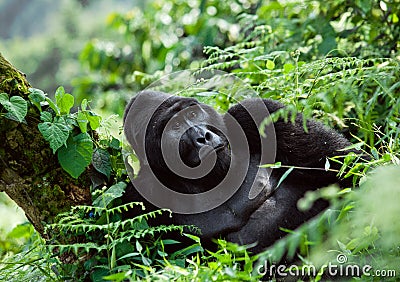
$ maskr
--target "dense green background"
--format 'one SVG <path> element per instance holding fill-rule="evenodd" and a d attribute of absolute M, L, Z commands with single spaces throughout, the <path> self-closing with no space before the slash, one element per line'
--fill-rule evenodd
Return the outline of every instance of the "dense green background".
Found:
<path fill-rule="evenodd" d="M 90 249 L 91 258 L 83 263 L 63 265 L 48 250 L 29 224 L 19 225 L 9 233 L 6 226 L 0 236 L 0 280 L 13 281 L 33 280 L 56 281 L 78 276 L 83 279 L 119 281 L 144 277 L 177 280 L 191 279 L 208 280 L 256 280 L 257 276 L 255 261 L 279 261 L 282 257 L 302 265 L 312 264 L 318 266 L 336 261 L 337 254 L 345 254 L 349 262 L 360 265 L 371 264 L 375 270 L 395 270 L 399 276 L 400 224 L 396 218 L 399 213 L 400 178 L 400 71 L 400 1 L 339 0 L 327 1 L 263 1 L 249 0 L 231 1 L 201 0 L 106 1 L 19 1 L 19 7 L 12 1 L 2 0 L 0 4 L 0 52 L 26 74 L 33 86 L 52 95 L 60 84 L 75 97 L 75 111 L 84 99 L 91 101 L 91 108 L 102 116 L 103 122 L 99 131 L 106 141 L 100 144 L 104 154 L 110 154 L 110 175 L 115 183 L 101 197 L 112 199 L 105 204 L 95 203 L 95 211 L 80 206 L 71 214 L 65 214 L 63 224 L 54 225 L 69 236 L 86 234 L 87 244 L 63 246 L 62 250 L 72 249 L 84 256 Z M 278 115 L 286 116 L 289 111 L 300 111 L 306 116 L 318 119 L 340 131 L 372 158 L 369 162 L 350 154 L 344 159 L 342 176 L 353 178 L 355 186 L 341 191 L 333 186 L 308 195 L 298 204 L 304 208 L 321 196 L 331 201 L 331 209 L 277 243 L 259 257 L 252 256 L 243 249 L 220 240 L 218 253 L 211 253 L 203 250 L 196 236 L 193 244 L 176 253 L 167 254 L 163 246 L 174 242 L 164 239 L 169 228 L 150 227 L 134 218 L 126 224 L 132 227 L 129 232 L 111 223 L 120 222 L 118 200 L 124 188 L 123 179 L 124 172 L 118 164 L 119 150 L 114 138 L 120 138 L 121 115 L 126 102 L 133 94 L 161 76 L 179 70 L 200 67 L 213 70 L 218 69 L 234 73 L 252 86 L 259 96 L 280 100 L 289 107 Z M 207 101 L 217 109 L 226 109 L 234 99 L 228 95 L 216 95 Z M 99 214 L 99 222 L 85 215 L 91 212 Z M 99 224 L 106 224 L 108 231 L 99 231 Z M 318 282 L 323 273 L 310 277 Z M 114 235 L 111 240 L 98 234 Z M 0 203 L 5 206 L 6 200 L 0 197 Z M 361 279 L 374 280 L 370 275 Z"/>

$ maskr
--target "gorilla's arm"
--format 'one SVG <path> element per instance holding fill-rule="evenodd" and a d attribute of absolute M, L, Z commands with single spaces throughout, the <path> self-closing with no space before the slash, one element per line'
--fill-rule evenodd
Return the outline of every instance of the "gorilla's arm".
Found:
<path fill-rule="evenodd" d="M 269 174 L 265 168 L 258 168 L 258 165 L 255 160 L 250 160 L 246 177 L 241 186 L 234 195 L 225 202 L 213 209 L 199 214 L 174 214 L 175 221 L 180 224 L 195 225 L 201 229 L 202 237 L 204 239 L 209 239 L 223 237 L 228 233 L 237 231 L 245 225 L 253 212 L 262 205 L 272 192 L 272 188 L 269 177 Z M 249 196 L 253 187 L 263 187 L 254 198 Z"/>
<path fill-rule="evenodd" d="M 269 183 L 266 169 L 257 169 L 257 163 L 254 161 L 250 161 L 250 168 L 243 183 L 246 183 L 229 199 L 224 203 L 213 209 L 205 212 L 193 214 L 180 214 L 174 213 L 172 219 L 167 212 L 162 216 L 157 216 L 152 222 L 158 225 L 163 224 L 168 225 L 168 224 L 191 225 L 197 226 L 201 231 L 201 236 L 203 240 L 209 240 L 223 236 L 228 233 L 237 231 L 246 224 L 250 216 L 266 199 L 271 191 L 271 187 Z M 146 209 L 151 210 L 157 210 L 158 208 L 149 202 L 130 184 L 126 190 L 123 201 L 124 199 L 124 203 L 137 201 L 145 203 Z M 136 184 L 146 187 L 146 189 L 157 192 L 159 187 L 153 181 L 146 181 L 149 179 L 146 175 L 146 167 L 143 167 L 135 181 Z M 250 200 L 249 194 L 252 187 L 249 183 L 255 185 L 263 185 L 263 190 L 255 197 Z M 132 217 L 139 212 L 133 210 L 125 214 L 129 217 Z M 174 199 L 170 199 L 172 202 Z"/>
<path fill-rule="evenodd" d="M 297 201 L 303 196 L 304 190 L 307 186 L 288 184 L 284 182 L 279 189 L 254 212 L 246 223 L 240 230 L 231 233 L 226 236 L 226 240 L 238 243 L 242 245 L 248 245 L 257 243 L 257 245 L 248 250 L 254 253 L 259 253 L 279 239 L 288 234 L 281 228 L 293 230 L 313 217 L 326 208 L 328 204 L 323 200 L 316 201 L 310 209 L 305 211 L 301 211 L 297 209 Z"/>
<path fill-rule="evenodd" d="M 324 168 L 327 158 L 337 156 L 345 155 L 350 151 L 339 151 L 352 144 L 347 139 L 337 132 L 312 119 L 307 120 L 306 125 L 308 132 L 305 132 L 303 125 L 303 118 L 301 114 L 297 114 L 295 123 L 285 121 L 281 119 L 274 123 L 275 134 L 276 138 L 276 162 L 281 162 L 282 165 L 291 166 L 313 168 L 319 168 L 316 170 L 311 170 L 297 169 L 292 172 L 289 177 L 296 181 L 308 183 L 312 187 L 317 188 L 338 182 L 338 178 L 335 171 L 325 172 Z M 265 106 L 270 114 L 284 107 L 284 105 L 276 101 L 265 99 L 260 104 L 260 99 L 248 99 L 229 109 L 228 113 L 236 119 L 246 133 L 251 151 L 255 154 L 261 151 L 261 144 L 265 142 L 264 138 L 260 138 L 259 126 L 254 123 L 253 118 L 259 121 L 264 119 L 265 117 L 258 116 L 258 113 L 265 113 Z M 331 169 L 340 170 L 340 165 L 331 161 Z M 341 185 L 350 185 L 350 182 L 342 182 Z M 359 153 L 355 150 L 352 151 Z"/>

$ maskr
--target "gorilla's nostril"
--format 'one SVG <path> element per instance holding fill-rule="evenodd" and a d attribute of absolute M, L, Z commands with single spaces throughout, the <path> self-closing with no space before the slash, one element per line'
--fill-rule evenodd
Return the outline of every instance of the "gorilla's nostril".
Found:
<path fill-rule="evenodd" d="M 210 141 L 212 138 L 212 136 L 210 132 L 206 132 L 205 136 L 205 140 Z"/>
<path fill-rule="evenodd" d="M 197 140 L 197 143 L 204 144 L 206 143 L 206 138 L 200 137 L 202 138 L 197 138 L 196 142 Z"/>

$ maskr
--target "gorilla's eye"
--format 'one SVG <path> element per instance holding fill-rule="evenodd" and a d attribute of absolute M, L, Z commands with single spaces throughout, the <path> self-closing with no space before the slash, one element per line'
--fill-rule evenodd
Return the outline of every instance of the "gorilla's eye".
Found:
<path fill-rule="evenodd" d="M 187 116 L 189 120 L 193 120 L 197 118 L 197 113 L 196 112 L 192 110 L 193 111 L 190 111 L 187 115 Z"/>
<path fill-rule="evenodd" d="M 179 121 L 174 121 L 172 127 L 172 129 L 177 130 L 180 128 L 181 124 Z"/>

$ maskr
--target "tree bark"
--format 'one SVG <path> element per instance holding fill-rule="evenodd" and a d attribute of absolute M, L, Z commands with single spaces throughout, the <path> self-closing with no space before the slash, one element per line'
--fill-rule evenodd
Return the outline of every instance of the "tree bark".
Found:
<path fill-rule="evenodd" d="M 30 103 L 28 98 L 30 85 L 23 74 L 9 63 L 0 53 L 0 93 L 6 93 L 10 96 L 19 96 L 28 101 L 28 113 L 24 122 L 19 123 L 3 116 L 4 109 L 0 104 L 0 192 L 4 192 L 22 208 L 34 227 L 44 238 L 48 238 L 44 231 L 44 224 L 54 222 L 55 217 L 58 213 L 68 210 L 72 205 L 89 204 L 91 200 L 89 174 L 87 169 L 77 180 L 70 177 L 61 167 L 56 157 L 38 129 L 39 119 L 40 114 L 37 108 Z"/>

